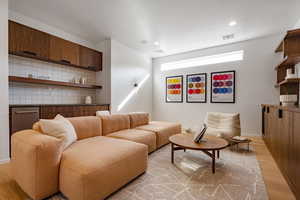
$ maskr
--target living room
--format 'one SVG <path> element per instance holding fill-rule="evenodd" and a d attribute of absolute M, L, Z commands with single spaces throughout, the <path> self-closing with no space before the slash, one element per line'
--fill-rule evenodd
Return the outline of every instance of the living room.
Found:
<path fill-rule="evenodd" d="M 31 199 L 64 200 L 137 199 L 144 200 L 169 199 L 300 199 L 300 175 L 297 170 L 300 165 L 299 111 L 300 49 L 300 2 L 296 0 L 280 1 L 259 1 L 243 2 L 235 0 L 224 2 L 218 0 L 208 1 L 134 1 L 126 0 L 100 1 L 56 0 L 48 1 L 26 0 L 0 0 L 0 61 L 2 69 L 0 75 L 0 199 L 24 200 Z"/>

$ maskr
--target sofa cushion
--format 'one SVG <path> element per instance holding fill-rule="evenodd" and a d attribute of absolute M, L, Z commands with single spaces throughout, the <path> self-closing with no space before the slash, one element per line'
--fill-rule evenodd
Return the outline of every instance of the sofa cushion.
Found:
<path fill-rule="evenodd" d="M 145 171 L 147 167 L 148 150 L 146 145 L 124 140 L 107 137 L 99 136 L 78 141 L 70 146 L 63 154 L 62 157 L 60 169 L 60 189 L 64 195 L 73 200 L 96 200 L 103 199 Z"/>
<path fill-rule="evenodd" d="M 148 151 L 149 153 L 154 151 L 156 148 L 156 135 L 154 132 L 142 130 L 134 129 L 125 129 L 127 130 L 123 130 L 112 133 L 108 135 L 107 136 L 116 138 L 129 140 L 135 142 L 144 144 L 148 146 Z"/>
<path fill-rule="evenodd" d="M 82 117 L 79 117 L 67 118 L 73 125 L 77 134 L 78 140 L 92 137 L 97 136 L 101 136 L 102 134 L 102 129 L 101 120 L 99 117 L 93 116 L 86 116 Z"/>
<path fill-rule="evenodd" d="M 115 115 L 101 116 L 102 122 L 102 134 L 105 135 L 110 134 L 110 133 L 130 128 L 130 119 L 128 115 L 122 114 L 113 114 Z"/>
<path fill-rule="evenodd" d="M 177 123 L 167 122 L 156 121 L 152 121 L 147 125 L 145 125 L 136 127 L 136 129 L 142 130 L 151 131 L 156 133 L 156 147 L 158 148 L 164 145 L 169 143 L 169 137 L 175 134 L 181 133 L 181 125 Z"/>
<path fill-rule="evenodd" d="M 133 128 L 137 127 L 138 126 L 147 125 L 149 122 L 149 113 L 145 113 L 139 112 L 140 113 L 136 112 L 138 113 L 131 113 L 129 114 L 130 120 L 130 127 Z"/>
<path fill-rule="evenodd" d="M 83 117 L 79 117 L 67 118 L 72 124 L 75 130 L 77 135 L 77 139 L 79 140 L 91 137 L 97 136 L 101 136 L 102 134 L 102 129 L 101 120 L 99 117 L 93 116 L 85 116 Z M 37 123 L 34 123 L 32 129 L 34 130 L 42 133 L 43 132 L 41 129 L 39 122 L 35 122 Z"/>

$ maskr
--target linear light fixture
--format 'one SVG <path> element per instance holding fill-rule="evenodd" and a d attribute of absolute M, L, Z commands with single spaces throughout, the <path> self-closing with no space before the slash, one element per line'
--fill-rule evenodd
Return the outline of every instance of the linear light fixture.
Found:
<path fill-rule="evenodd" d="M 223 63 L 238 61 L 239 61 L 243 60 L 244 56 L 244 51 L 242 50 L 238 51 L 236 51 L 220 54 L 213 55 L 209 56 L 199 57 L 183 60 L 172 62 L 165 63 L 161 65 L 161 71 L 165 71 L 179 69 L 183 68 L 196 67 L 206 65 L 216 64 Z"/>
<path fill-rule="evenodd" d="M 150 74 L 147 74 L 141 81 L 139 84 L 138 82 L 138 86 L 133 89 L 126 97 L 118 106 L 117 111 L 120 111 L 128 102 L 140 89 L 144 84 L 150 76 Z"/>

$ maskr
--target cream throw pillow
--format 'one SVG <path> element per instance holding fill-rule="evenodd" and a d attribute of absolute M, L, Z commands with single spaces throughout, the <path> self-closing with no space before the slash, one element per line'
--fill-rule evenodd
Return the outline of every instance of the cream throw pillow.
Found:
<path fill-rule="evenodd" d="M 49 120 L 41 119 L 39 122 L 41 129 L 42 130 L 44 134 L 58 138 L 63 140 L 63 149 L 65 149 L 70 145 L 77 140 L 77 136 L 74 128 L 70 121 L 58 114 L 53 120 Z"/>

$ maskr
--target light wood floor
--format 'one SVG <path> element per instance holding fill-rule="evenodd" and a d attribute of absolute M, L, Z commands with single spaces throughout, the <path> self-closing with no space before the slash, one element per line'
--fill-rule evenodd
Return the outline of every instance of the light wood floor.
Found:
<path fill-rule="evenodd" d="M 296 200 L 290 189 L 287 184 L 270 154 L 261 138 L 253 137 L 253 141 L 252 146 L 255 150 L 262 172 L 263 176 L 267 189 L 270 200 Z M 2 164 L 0 167 L 0 200 L 28 200 L 28 196 L 24 193 L 11 177 L 10 167 L 9 164 Z"/>
<path fill-rule="evenodd" d="M 295 196 L 293 194 L 284 178 L 271 155 L 262 139 L 257 137 L 252 137 L 253 141 L 252 146 L 254 147 L 255 151 L 262 173 L 269 197 L 270 200 L 296 200 Z"/>

